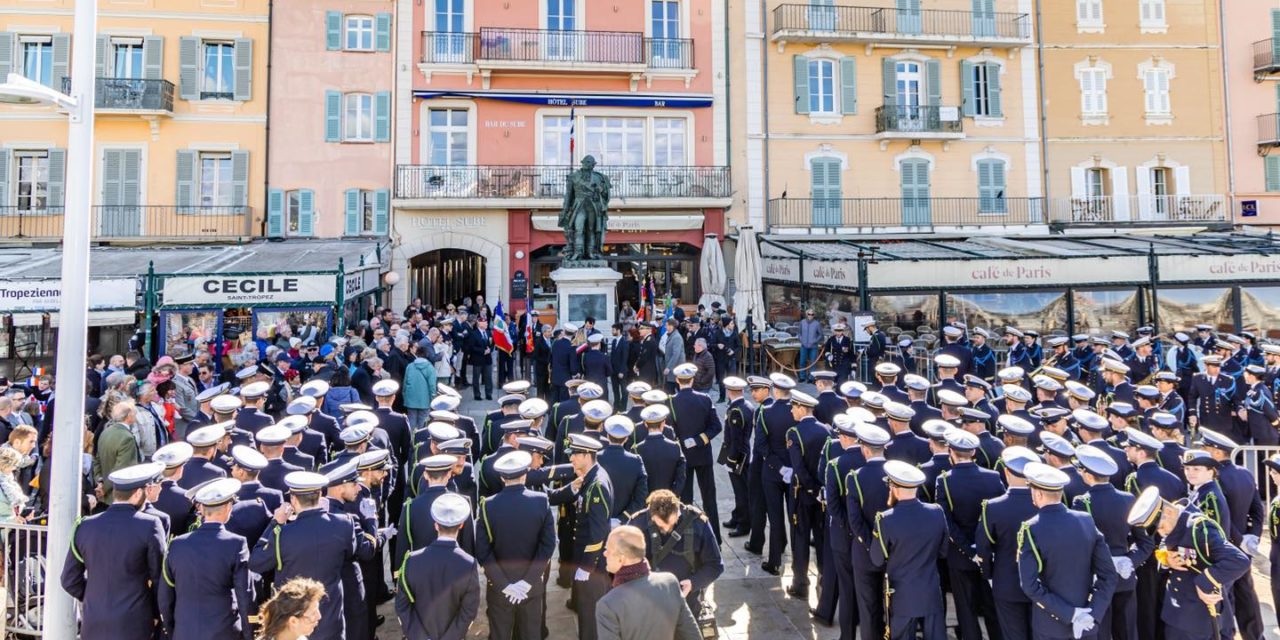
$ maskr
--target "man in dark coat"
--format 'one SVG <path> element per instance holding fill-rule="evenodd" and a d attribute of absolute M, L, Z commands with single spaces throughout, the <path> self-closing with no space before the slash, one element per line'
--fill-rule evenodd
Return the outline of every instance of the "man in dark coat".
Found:
<path fill-rule="evenodd" d="M 640 326 L 640 340 L 636 348 L 636 355 L 633 370 L 638 379 L 649 384 L 655 388 L 659 388 L 661 368 L 658 363 L 659 351 L 658 338 L 654 335 L 653 326 L 643 322 Z"/>
<path fill-rule="evenodd" d="M 551 349 L 550 370 L 550 383 L 555 393 L 555 402 L 563 401 L 569 398 L 566 382 L 579 372 L 579 362 L 572 340 L 577 331 L 577 326 L 566 322 L 563 329 L 564 333 L 554 341 Z"/>
<path fill-rule="evenodd" d="M 438 499 L 432 506 L 431 514 L 439 536 L 429 546 L 408 555 L 401 568 L 395 606 L 405 636 L 411 640 L 463 640 L 479 611 L 480 595 L 477 562 L 472 556 L 458 547 L 455 536 L 465 522 L 471 519 L 471 505 L 461 496 L 451 494 Z"/>
<path fill-rule="evenodd" d="M 473 388 L 473 396 L 476 401 L 481 400 L 481 388 L 483 384 L 484 400 L 492 400 L 493 376 L 492 377 L 493 345 L 492 337 L 486 321 L 482 319 L 477 321 L 475 329 L 470 332 L 465 343 L 465 350 L 468 362 L 472 369 L 471 384 Z"/>
<path fill-rule="evenodd" d="M 609 351 L 609 360 L 611 371 L 609 388 L 612 392 L 613 405 L 618 412 L 626 409 L 627 394 L 625 392 L 625 388 L 631 377 L 632 367 L 631 362 L 633 358 L 631 338 L 624 329 L 622 323 L 615 323 L 612 327 L 612 341 Z"/>

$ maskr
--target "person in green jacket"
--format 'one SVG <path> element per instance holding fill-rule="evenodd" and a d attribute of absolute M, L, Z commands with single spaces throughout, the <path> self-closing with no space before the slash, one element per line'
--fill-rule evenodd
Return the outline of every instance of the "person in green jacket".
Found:
<path fill-rule="evenodd" d="M 415 431 L 424 427 L 429 416 L 432 398 L 436 395 L 437 375 L 431 357 L 438 357 L 431 342 L 426 338 L 411 347 L 415 359 L 406 367 L 402 389 L 403 400 L 411 427 Z"/>
<path fill-rule="evenodd" d="M 98 450 L 94 462 L 94 477 L 100 479 L 98 487 L 98 498 L 109 504 L 112 502 L 113 488 L 108 476 L 115 471 L 141 462 L 140 451 L 134 428 L 137 412 L 137 407 L 133 401 L 124 400 L 112 407 L 110 423 L 103 430 L 97 439 Z"/>

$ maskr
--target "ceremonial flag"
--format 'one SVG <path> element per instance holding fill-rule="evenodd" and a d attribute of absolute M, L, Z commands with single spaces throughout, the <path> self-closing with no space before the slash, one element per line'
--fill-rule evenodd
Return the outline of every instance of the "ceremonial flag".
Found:
<path fill-rule="evenodd" d="M 532 305 L 530 300 L 526 297 L 526 312 L 525 317 L 526 325 L 524 339 L 524 347 L 525 353 L 533 353 L 534 349 L 534 341 L 535 337 L 534 326 L 536 320 L 532 313 Z"/>
<path fill-rule="evenodd" d="M 659 334 L 659 338 L 663 338 L 665 334 L 666 321 L 674 316 L 674 307 L 673 300 L 669 291 L 668 291 L 664 299 L 665 308 L 663 321 L 658 328 Z"/>
<path fill-rule="evenodd" d="M 502 303 L 500 299 L 494 307 L 494 317 L 491 329 L 494 346 L 510 355 L 513 350 L 513 346 L 508 331 L 508 327 L 503 314 Z"/>
<path fill-rule="evenodd" d="M 572 164 L 575 148 L 575 138 L 576 116 L 575 108 L 571 106 L 570 120 L 569 139 L 570 165 Z"/>
<path fill-rule="evenodd" d="M 637 320 L 640 322 L 645 322 L 647 318 L 647 308 L 649 303 L 648 288 L 648 276 L 640 282 L 639 299 L 637 314 Z"/>

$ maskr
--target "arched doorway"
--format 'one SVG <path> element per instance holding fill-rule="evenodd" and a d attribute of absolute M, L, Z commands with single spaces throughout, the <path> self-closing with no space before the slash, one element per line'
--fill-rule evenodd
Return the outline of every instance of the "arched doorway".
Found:
<path fill-rule="evenodd" d="M 412 293 L 411 297 L 420 297 L 424 303 L 440 307 L 450 303 L 459 304 L 464 297 L 472 297 L 485 291 L 486 258 L 480 254 L 460 249 L 438 249 L 417 255 L 409 260 L 408 279 L 409 289 Z"/>

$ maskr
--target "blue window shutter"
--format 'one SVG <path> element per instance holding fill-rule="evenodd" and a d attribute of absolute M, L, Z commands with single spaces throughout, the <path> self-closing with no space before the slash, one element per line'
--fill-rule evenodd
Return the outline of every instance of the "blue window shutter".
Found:
<path fill-rule="evenodd" d="M 199 69 L 200 47 L 200 39 L 195 37 L 180 37 L 179 42 L 179 57 L 180 61 L 179 88 L 180 98 L 186 100 L 198 100 L 200 96 L 200 78 Z"/>
<path fill-rule="evenodd" d="M 5 207 L 10 206 L 10 177 L 12 162 L 12 150 L 0 148 L 0 207 Z"/>
<path fill-rule="evenodd" d="M 69 76 L 70 54 L 70 34 L 61 33 L 52 35 L 52 55 L 51 78 L 52 85 L 57 91 L 62 91 L 62 79 Z"/>
<path fill-rule="evenodd" d="M 64 206 L 65 198 L 66 154 L 66 150 L 61 148 L 51 148 L 48 152 L 48 160 L 49 170 L 48 175 L 47 200 L 49 208 L 56 209 Z"/>
<path fill-rule="evenodd" d="M 299 190 L 299 220 L 298 235 L 303 236 L 310 236 L 314 235 L 314 191 L 309 189 Z"/>
<path fill-rule="evenodd" d="M 1264 159 L 1265 179 L 1265 190 L 1269 192 L 1280 192 L 1280 156 L 1269 156 Z"/>
<path fill-rule="evenodd" d="M 928 106 L 937 107 L 941 106 L 941 82 L 940 61 L 936 59 L 931 59 L 926 63 L 927 73 L 926 81 L 928 96 Z"/>
<path fill-rule="evenodd" d="M 795 112 L 798 114 L 806 114 L 810 113 L 809 94 L 809 85 L 808 58 L 796 54 L 793 58 L 794 80 L 794 94 Z"/>
<path fill-rule="evenodd" d="M 374 191 L 374 227 L 373 232 L 377 235 L 384 235 L 388 234 L 390 205 L 390 190 L 386 189 Z"/>
<path fill-rule="evenodd" d="M 987 63 L 988 96 L 990 115 L 993 117 L 1003 117 L 1002 107 L 1001 84 L 1000 76 L 1001 66 L 994 63 Z"/>
<path fill-rule="evenodd" d="M 16 33 L 5 31 L 0 31 L 0 78 L 7 78 L 7 74 L 18 68 L 15 59 L 16 47 L 15 49 Z"/>
<path fill-rule="evenodd" d="M 884 97 L 884 106 L 890 106 L 896 104 L 896 61 L 892 59 L 886 58 L 882 60 L 882 82 Z"/>
<path fill-rule="evenodd" d="M 164 39 L 160 36 L 146 36 L 143 41 L 144 79 L 163 79 L 163 49 Z"/>
<path fill-rule="evenodd" d="M 107 60 L 109 48 L 109 36 L 100 35 L 96 38 L 95 47 L 95 71 L 96 77 L 107 77 L 109 69 L 107 64 Z"/>
<path fill-rule="evenodd" d="M 375 17 L 375 47 L 377 51 L 383 52 L 387 52 L 391 50 L 391 43 L 392 15 L 389 13 L 378 13 Z"/>
<path fill-rule="evenodd" d="M 198 158 L 198 152 L 191 150 L 178 150 L 175 167 L 176 181 L 175 204 L 180 207 L 192 207 L 195 203 L 195 181 L 196 165 Z"/>
<path fill-rule="evenodd" d="M 325 93 L 325 125 L 324 134 L 326 142 L 341 142 L 341 117 L 342 95 L 340 91 L 328 90 Z"/>
<path fill-rule="evenodd" d="M 840 59 L 841 105 L 841 113 L 846 114 L 857 114 L 857 89 L 856 66 L 856 57 L 848 56 Z"/>
<path fill-rule="evenodd" d="M 267 205 L 267 236 L 275 238 L 284 237 L 285 197 L 285 192 L 280 189 L 271 189 L 268 194 Z"/>
<path fill-rule="evenodd" d="M 326 49 L 331 51 L 342 49 L 343 20 L 343 13 L 336 11 L 327 11 L 325 15 L 326 37 Z"/>
<path fill-rule="evenodd" d="M 235 69 L 234 80 L 234 100 L 241 101 L 249 101 L 252 97 L 253 53 L 253 39 L 241 38 L 234 41 L 234 65 Z"/>
<path fill-rule="evenodd" d="M 375 114 L 374 123 L 374 139 L 378 142 L 389 142 L 391 134 L 391 93 L 387 91 L 376 93 L 374 97 Z"/>
<path fill-rule="evenodd" d="M 122 191 L 120 204 L 127 206 L 137 206 L 140 201 L 142 153 L 140 149 L 127 149 L 122 152 L 121 183 Z"/>
<path fill-rule="evenodd" d="M 231 155 L 232 165 L 232 197 L 233 205 L 239 207 L 247 207 L 249 203 L 248 193 L 249 173 L 249 151 L 233 151 Z"/>
<path fill-rule="evenodd" d="M 103 151 L 102 168 L 102 204 L 111 207 L 122 206 L 124 150 L 118 149 L 107 149 Z"/>
<path fill-rule="evenodd" d="M 964 116 L 971 117 L 976 115 L 975 87 L 974 78 L 974 64 L 967 61 L 961 61 L 962 99 L 962 112 Z"/>
<path fill-rule="evenodd" d="M 350 236 L 355 236 L 360 234 L 361 230 L 361 193 L 359 189 L 349 189 L 344 192 L 345 210 L 345 235 Z"/>

